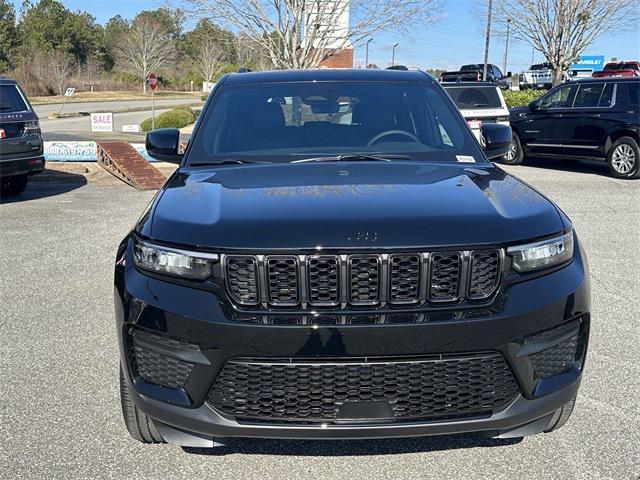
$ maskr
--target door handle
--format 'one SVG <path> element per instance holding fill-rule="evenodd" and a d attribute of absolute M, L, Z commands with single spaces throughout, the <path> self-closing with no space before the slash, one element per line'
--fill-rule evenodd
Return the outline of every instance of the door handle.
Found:
<path fill-rule="evenodd" d="M 601 114 L 597 113 L 595 114 L 591 114 L 590 117 L 593 118 L 600 118 L 601 116 Z"/>
<path fill-rule="evenodd" d="M 554 114 L 552 114 L 552 117 L 555 118 L 562 118 L 563 116 L 562 114 L 558 113 Z"/>

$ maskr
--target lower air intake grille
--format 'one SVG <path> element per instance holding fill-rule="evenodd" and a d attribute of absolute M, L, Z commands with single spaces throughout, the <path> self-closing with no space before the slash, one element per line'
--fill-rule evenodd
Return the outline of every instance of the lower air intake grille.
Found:
<path fill-rule="evenodd" d="M 530 360 L 538 378 L 546 378 L 563 373 L 569 370 L 575 362 L 578 344 L 578 331 L 576 334 L 549 348 L 538 353 L 530 356 Z"/>
<path fill-rule="evenodd" d="M 147 382 L 171 388 L 180 388 L 185 384 L 194 365 L 162 353 L 162 347 L 190 349 L 197 348 L 197 346 L 192 345 L 157 335 L 139 331 L 133 335 L 133 349 L 135 357 L 135 367 L 140 377 Z"/>
<path fill-rule="evenodd" d="M 388 416 L 374 420 L 410 421 L 426 421 L 487 416 L 504 407 L 518 395 L 518 387 L 502 356 L 498 353 L 460 357 L 382 361 L 340 361 L 328 363 L 291 359 L 273 360 L 234 359 L 226 363 L 215 382 L 207 401 L 215 408 L 240 420 L 285 423 L 349 422 L 349 417 L 340 414 L 344 404 L 357 408 L 357 402 L 379 402 L 387 407 Z"/>

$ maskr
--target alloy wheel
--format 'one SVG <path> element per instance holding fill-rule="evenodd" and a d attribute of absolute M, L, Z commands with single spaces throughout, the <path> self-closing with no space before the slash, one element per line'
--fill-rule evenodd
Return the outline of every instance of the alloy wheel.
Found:
<path fill-rule="evenodd" d="M 512 139 L 509 152 L 507 154 L 507 159 L 508 161 L 512 161 L 516 158 L 517 152 L 517 145 L 515 139 L 512 138 Z"/>
<path fill-rule="evenodd" d="M 621 144 L 616 147 L 613 153 L 611 160 L 611 163 L 616 172 L 625 175 L 632 171 L 636 162 L 636 155 L 632 147 L 627 144 Z"/>

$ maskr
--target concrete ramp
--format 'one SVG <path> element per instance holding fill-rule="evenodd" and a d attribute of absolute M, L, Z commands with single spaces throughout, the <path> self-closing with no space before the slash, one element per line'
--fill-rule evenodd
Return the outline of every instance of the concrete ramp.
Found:
<path fill-rule="evenodd" d="M 159 189 L 166 182 L 166 177 L 161 173 L 150 163 L 142 157 L 138 151 L 127 142 L 123 141 L 102 141 L 97 143 L 97 160 L 99 165 L 118 178 L 139 190 Z"/>

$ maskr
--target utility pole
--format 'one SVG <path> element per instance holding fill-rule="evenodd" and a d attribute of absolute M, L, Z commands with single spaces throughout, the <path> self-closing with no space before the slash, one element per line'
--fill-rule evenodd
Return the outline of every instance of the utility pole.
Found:
<path fill-rule="evenodd" d="M 395 43 L 392 48 L 392 59 L 391 66 L 395 66 L 395 50 L 397 46 L 398 48 L 399 43 Z"/>
<path fill-rule="evenodd" d="M 506 76 L 507 68 L 508 49 L 509 43 L 510 25 L 511 19 L 509 18 L 508 17 L 507 22 L 506 40 L 505 49 L 504 59 L 503 70 L 503 74 L 505 74 Z"/>
<path fill-rule="evenodd" d="M 372 43 L 373 38 L 371 38 L 367 40 L 365 47 L 365 69 L 367 69 L 369 64 L 368 59 L 369 49 L 369 45 L 371 41 Z"/>
<path fill-rule="evenodd" d="M 483 81 L 487 81 L 488 59 L 489 51 L 490 35 L 492 12 L 492 0 L 488 0 L 488 11 L 486 32 L 485 47 L 484 57 L 483 78 L 482 76 Z"/>

